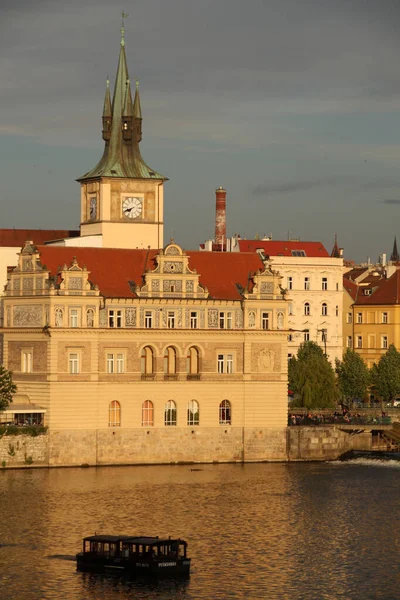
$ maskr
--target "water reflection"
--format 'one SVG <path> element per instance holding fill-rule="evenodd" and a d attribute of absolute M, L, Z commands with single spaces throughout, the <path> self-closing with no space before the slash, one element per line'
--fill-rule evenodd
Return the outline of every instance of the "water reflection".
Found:
<path fill-rule="evenodd" d="M 185 466 L 145 467 L 121 467 L 90 469 L 61 469 L 0 472 L 0 509 L 3 516 L 0 527 L 0 586 L 10 594 L 4 598 L 47 599 L 64 598 L 68 600 L 108 598 L 178 599 L 275 598 L 306 599 L 397 598 L 400 581 L 392 560 L 398 561 L 400 546 L 392 522 L 400 514 L 398 469 L 339 464 L 290 464 L 210 465 L 195 471 Z M 95 533 L 179 536 L 189 541 L 189 554 L 192 558 L 192 575 L 189 581 L 147 584 L 76 572 L 75 563 L 70 559 L 81 549 L 82 537 Z M 383 497 L 386 509 L 382 514 Z"/>

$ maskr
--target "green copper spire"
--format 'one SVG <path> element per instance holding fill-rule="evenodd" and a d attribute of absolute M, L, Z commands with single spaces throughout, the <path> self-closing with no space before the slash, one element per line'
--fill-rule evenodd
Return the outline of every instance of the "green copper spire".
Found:
<path fill-rule="evenodd" d="M 103 117 L 110 117 L 111 119 L 112 113 L 111 104 L 110 87 L 110 83 L 108 78 L 107 77 L 106 84 L 106 88 L 104 104 L 103 109 Z"/>
<path fill-rule="evenodd" d="M 107 85 L 103 113 L 103 137 L 105 144 L 103 155 L 96 167 L 78 179 L 80 181 L 101 177 L 167 180 L 167 178 L 150 168 L 143 160 L 139 147 L 139 143 L 141 139 L 141 111 L 138 87 L 135 92 L 135 100 L 133 104 L 125 51 L 124 26 L 120 30 L 122 34 L 118 64 L 110 115 L 106 114 L 110 100 L 109 84 Z M 123 13 L 123 20 L 128 15 Z"/>

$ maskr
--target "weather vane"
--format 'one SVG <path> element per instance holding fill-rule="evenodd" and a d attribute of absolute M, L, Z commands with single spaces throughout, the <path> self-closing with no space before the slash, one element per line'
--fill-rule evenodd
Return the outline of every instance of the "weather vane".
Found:
<path fill-rule="evenodd" d="M 121 13 L 122 19 L 122 26 L 120 32 L 121 30 L 121 46 L 124 46 L 124 31 L 125 33 L 124 26 L 124 19 L 126 19 L 129 15 L 122 11 L 122 15 Z"/>
<path fill-rule="evenodd" d="M 129 16 L 130 15 L 126 14 L 123 10 L 121 15 L 122 17 L 122 27 L 124 27 L 124 19 L 128 18 Z"/>

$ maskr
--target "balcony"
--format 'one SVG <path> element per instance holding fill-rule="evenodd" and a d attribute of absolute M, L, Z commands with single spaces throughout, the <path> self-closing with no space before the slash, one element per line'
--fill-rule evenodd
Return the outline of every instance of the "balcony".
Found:
<path fill-rule="evenodd" d="M 178 379 L 178 374 L 164 374 L 164 381 L 177 381 Z"/>
<path fill-rule="evenodd" d="M 192 374 L 187 374 L 187 381 L 198 381 L 202 378 L 201 377 L 200 373 L 194 373 Z"/>
<path fill-rule="evenodd" d="M 144 381 L 154 381 L 155 379 L 155 373 L 147 373 L 145 374 L 141 374 L 141 380 Z"/>

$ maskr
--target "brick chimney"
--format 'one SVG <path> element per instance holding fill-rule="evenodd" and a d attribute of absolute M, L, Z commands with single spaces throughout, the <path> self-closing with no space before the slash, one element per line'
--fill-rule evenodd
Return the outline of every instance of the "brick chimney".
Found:
<path fill-rule="evenodd" d="M 226 246 L 226 191 L 221 185 L 216 191 L 216 208 L 215 231 L 215 244 L 218 250 L 223 250 Z"/>

